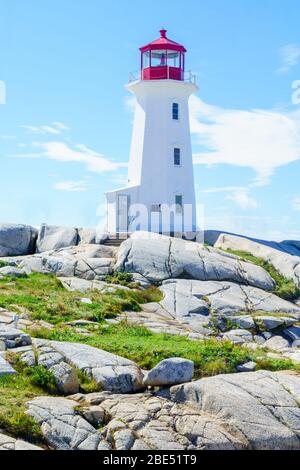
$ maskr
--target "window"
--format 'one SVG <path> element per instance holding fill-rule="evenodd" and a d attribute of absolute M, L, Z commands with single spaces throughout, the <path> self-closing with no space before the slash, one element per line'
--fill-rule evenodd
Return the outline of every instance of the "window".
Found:
<path fill-rule="evenodd" d="M 182 213 L 183 211 L 183 196 L 181 195 L 176 195 L 175 198 L 176 212 L 178 213 Z"/>
<path fill-rule="evenodd" d="M 180 166 L 181 164 L 181 153 L 180 148 L 174 148 L 174 165 L 176 166 Z"/>
<path fill-rule="evenodd" d="M 173 103 L 172 106 L 172 119 L 175 120 L 179 120 L 179 104 L 177 103 Z"/>

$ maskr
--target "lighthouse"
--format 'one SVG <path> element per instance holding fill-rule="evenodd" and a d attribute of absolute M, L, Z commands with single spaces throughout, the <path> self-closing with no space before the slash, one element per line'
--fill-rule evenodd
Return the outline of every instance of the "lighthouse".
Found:
<path fill-rule="evenodd" d="M 185 71 L 186 53 L 184 46 L 168 38 L 166 29 L 161 29 L 159 38 L 140 48 L 140 69 L 138 77 L 131 76 L 130 82 L 126 86 L 127 90 L 135 96 L 135 110 L 128 173 L 128 179 L 126 187 L 106 193 L 107 205 L 107 229 L 110 234 L 118 234 L 142 230 L 163 233 L 194 232 L 196 228 L 196 210 L 188 101 L 191 94 L 197 91 L 194 75 Z"/>

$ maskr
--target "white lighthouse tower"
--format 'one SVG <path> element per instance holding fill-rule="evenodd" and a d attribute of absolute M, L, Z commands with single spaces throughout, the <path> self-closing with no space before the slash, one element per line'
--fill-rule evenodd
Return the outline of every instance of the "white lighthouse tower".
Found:
<path fill-rule="evenodd" d="M 194 76 L 185 73 L 185 57 L 186 49 L 181 45 L 167 38 L 165 29 L 161 29 L 160 38 L 140 48 L 141 54 L 140 78 L 130 81 L 126 88 L 135 95 L 136 101 L 127 186 L 107 193 L 108 232 L 112 234 L 142 230 L 164 233 L 183 232 L 196 232 L 196 211 L 188 102 L 190 95 L 197 90 Z"/>

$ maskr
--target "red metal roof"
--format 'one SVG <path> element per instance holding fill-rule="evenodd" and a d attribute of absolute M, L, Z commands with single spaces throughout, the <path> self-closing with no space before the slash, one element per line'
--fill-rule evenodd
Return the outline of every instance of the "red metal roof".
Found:
<path fill-rule="evenodd" d="M 161 37 L 151 42 L 144 46 L 140 47 L 140 51 L 143 52 L 147 50 L 155 50 L 163 48 L 180 51 L 182 52 L 186 52 L 186 49 L 181 45 L 180 44 L 173 41 L 166 37 L 167 29 L 166 31 L 164 28 L 160 30 Z"/>

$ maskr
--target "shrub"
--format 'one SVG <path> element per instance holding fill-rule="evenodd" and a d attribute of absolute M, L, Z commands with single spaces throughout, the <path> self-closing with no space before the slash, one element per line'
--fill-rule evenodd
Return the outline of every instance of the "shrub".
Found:
<path fill-rule="evenodd" d="M 25 373 L 29 375 L 31 382 L 35 385 L 39 386 L 44 390 L 50 393 L 55 393 L 56 391 L 56 379 L 54 375 L 51 371 L 46 369 L 44 366 L 40 365 L 35 365 L 37 366 L 28 367 L 25 369 Z"/>

